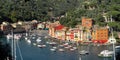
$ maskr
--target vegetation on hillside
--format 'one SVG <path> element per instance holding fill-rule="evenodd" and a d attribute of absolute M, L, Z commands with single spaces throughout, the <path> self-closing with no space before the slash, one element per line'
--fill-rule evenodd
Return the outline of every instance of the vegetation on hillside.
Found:
<path fill-rule="evenodd" d="M 66 26 L 73 27 L 77 24 L 81 24 L 81 18 L 84 17 L 92 18 L 95 22 L 95 24 L 97 24 L 101 26 L 104 26 L 108 24 L 109 26 L 114 28 L 116 31 L 120 31 L 120 27 L 118 22 L 120 22 L 120 1 L 118 0 L 0 0 L 0 22 L 4 21 L 15 22 L 19 20 L 26 21 L 36 19 L 36 20 L 45 21 L 54 21 L 55 17 L 59 17 L 63 16 L 60 20 L 61 23 Z M 111 18 L 113 22 L 108 22 L 111 21 Z"/>
<path fill-rule="evenodd" d="M 51 17 L 59 16 L 59 15 L 63 14 L 72 8 L 74 8 L 77 4 L 77 0 L 72 1 L 74 0 L 3 0 L 5 1 L 1 0 L 0 1 L 0 20 L 3 20 L 1 21 L 5 20 L 15 22 L 19 20 L 25 21 L 28 20 L 36 19 L 42 21 L 50 20 Z"/>

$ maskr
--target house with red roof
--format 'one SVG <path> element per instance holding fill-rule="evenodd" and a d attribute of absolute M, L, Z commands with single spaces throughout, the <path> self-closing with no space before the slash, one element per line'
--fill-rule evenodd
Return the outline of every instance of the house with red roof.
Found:
<path fill-rule="evenodd" d="M 49 30 L 49 35 L 52 37 L 56 37 L 55 34 L 56 31 L 59 30 L 63 30 L 61 29 L 65 26 L 63 26 L 58 22 L 60 21 L 57 21 L 53 23 L 49 23 L 49 28 L 48 26 Z"/>
<path fill-rule="evenodd" d="M 55 38 L 62 40 L 65 40 L 66 36 L 66 27 L 63 26 L 63 25 L 59 25 L 55 27 Z"/>

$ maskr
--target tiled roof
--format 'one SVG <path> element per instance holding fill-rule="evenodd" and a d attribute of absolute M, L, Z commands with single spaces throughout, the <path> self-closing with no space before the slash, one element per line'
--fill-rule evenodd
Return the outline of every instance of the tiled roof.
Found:
<path fill-rule="evenodd" d="M 55 30 L 61 30 L 65 27 L 63 25 L 59 25 L 55 27 Z"/>

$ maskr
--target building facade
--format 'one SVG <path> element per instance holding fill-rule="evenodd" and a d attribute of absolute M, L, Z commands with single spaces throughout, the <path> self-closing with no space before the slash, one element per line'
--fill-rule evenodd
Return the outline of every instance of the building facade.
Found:
<path fill-rule="evenodd" d="M 108 29 L 106 28 L 99 28 L 95 29 L 92 33 L 92 41 L 95 42 L 102 43 L 106 43 L 108 40 Z"/>
<path fill-rule="evenodd" d="M 88 18 L 82 17 L 82 26 L 86 28 L 91 28 L 93 23 L 91 18 Z"/>

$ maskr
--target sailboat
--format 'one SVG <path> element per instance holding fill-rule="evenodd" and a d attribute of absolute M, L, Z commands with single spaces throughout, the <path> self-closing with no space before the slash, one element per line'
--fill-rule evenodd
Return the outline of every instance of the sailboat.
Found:
<path fill-rule="evenodd" d="M 101 53 L 97 55 L 100 57 L 112 57 L 113 51 L 106 50 L 102 50 L 104 51 L 100 52 Z"/>

